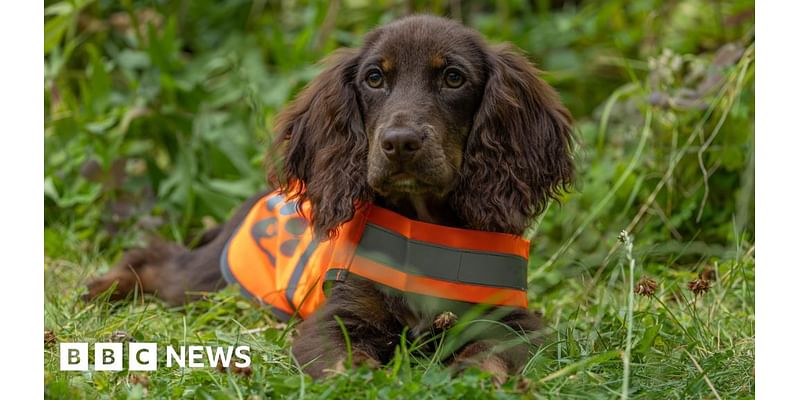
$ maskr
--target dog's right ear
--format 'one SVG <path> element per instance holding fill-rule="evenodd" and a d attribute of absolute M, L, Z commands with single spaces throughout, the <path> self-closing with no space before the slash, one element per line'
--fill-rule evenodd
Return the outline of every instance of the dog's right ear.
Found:
<path fill-rule="evenodd" d="M 357 71 L 359 51 L 346 48 L 335 53 L 324 62 L 326 68 L 277 116 L 275 149 L 283 149 L 283 168 L 274 168 L 270 174 L 282 190 L 301 189 L 295 196 L 300 204 L 306 200 L 310 201 L 311 207 L 310 219 L 315 235 L 329 238 L 335 236 L 339 226 L 353 217 L 357 201 L 371 201 L 371 191 L 366 183 L 368 143 L 358 102 L 355 79 Z"/>

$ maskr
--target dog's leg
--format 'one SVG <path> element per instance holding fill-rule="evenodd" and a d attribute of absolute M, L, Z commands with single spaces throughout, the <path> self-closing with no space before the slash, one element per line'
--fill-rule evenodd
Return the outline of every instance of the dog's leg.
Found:
<path fill-rule="evenodd" d="M 137 289 L 141 293 L 154 294 L 171 305 L 179 305 L 197 298 L 203 293 L 219 290 L 225 284 L 220 271 L 219 260 L 226 243 L 256 201 L 267 192 L 262 192 L 248 199 L 232 218 L 222 225 L 211 229 L 203 234 L 199 244 L 195 248 L 188 249 L 177 244 L 154 240 L 147 247 L 134 249 L 127 252 L 112 270 L 88 283 L 88 292 L 83 298 L 90 300 L 95 298 L 116 284 L 116 287 L 110 296 L 111 300 L 124 299 Z"/>
<path fill-rule="evenodd" d="M 304 371 L 316 379 L 340 372 L 347 368 L 348 361 L 352 361 L 352 366 L 367 365 L 373 367 L 381 365 L 390 359 L 398 340 L 398 333 L 402 331 L 402 327 L 381 292 L 370 283 L 351 276 L 346 282 L 338 283 L 332 290 L 325 304 L 308 319 L 298 325 L 298 335 L 292 347 L 292 352 Z M 349 339 L 352 353 L 348 356 L 345 333 Z"/>
<path fill-rule="evenodd" d="M 512 329 L 515 333 L 509 332 L 490 338 L 475 341 L 467 345 L 458 352 L 453 359 L 451 367 L 457 373 L 469 367 L 475 367 L 491 374 L 494 382 L 498 385 L 504 383 L 510 374 L 516 374 L 521 370 L 528 358 L 530 346 L 542 344 L 541 338 L 534 336 L 541 332 L 541 321 L 539 316 L 525 311 L 513 313 L 502 319 L 503 323 Z"/>
<path fill-rule="evenodd" d="M 87 283 L 88 293 L 84 295 L 84 300 L 92 300 L 108 290 L 114 285 L 115 287 L 108 298 L 113 301 L 124 299 L 134 290 L 138 290 L 140 296 L 144 293 L 155 293 L 159 286 L 160 276 L 163 266 L 179 256 L 185 254 L 188 250 L 176 244 L 154 240 L 144 248 L 136 248 L 126 252 L 118 263 L 106 274 Z"/>

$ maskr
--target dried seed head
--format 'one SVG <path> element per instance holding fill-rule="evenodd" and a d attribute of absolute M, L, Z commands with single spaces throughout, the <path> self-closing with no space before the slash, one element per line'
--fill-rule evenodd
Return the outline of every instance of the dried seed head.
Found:
<path fill-rule="evenodd" d="M 708 267 L 698 274 L 699 278 L 707 281 L 712 282 L 716 281 L 716 271 L 712 268 Z"/>
<path fill-rule="evenodd" d="M 120 330 L 118 331 L 114 331 L 110 336 L 110 341 L 113 342 L 119 343 L 134 342 L 136 341 L 130 334 L 125 331 Z"/>
<path fill-rule="evenodd" d="M 439 330 L 445 330 L 450 328 L 454 325 L 457 320 L 457 316 L 451 312 L 447 311 L 438 315 L 433 322 L 433 327 Z"/>
<path fill-rule="evenodd" d="M 58 341 L 54 333 L 50 330 L 45 330 L 44 333 L 44 344 L 45 346 L 49 346 L 54 344 Z"/>
<path fill-rule="evenodd" d="M 222 373 L 229 372 L 232 374 L 238 375 L 246 377 L 250 377 L 253 373 L 252 368 L 248 366 L 246 367 L 238 367 L 234 364 L 232 364 L 226 368 L 221 362 L 216 365 L 217 370 Z"/>
<path fill-rule="evenodd" d="M 229 368 L 231 373 L 242 376 L 246 377 L 250 377 L 251 376 L 253 372 L 251 367 L 247 366 L 248 367 L 238 367 L 234 365 L 230 365 L 232 366 Z"/>
<path fill-rule="evenodd" d="M 650 278 L 646 277 L 642 277 L 636 284 L 634 289 L 634 293 L 638 295 L 643 296 L 651 297 L 654 295 L 658 285 L 656 281 Z"/>
<path fill-rule="evenodd" d="M 525 376 L 520 376 L 517 380 L 515 385 L 515 389 L 517 392 L 526 393 L 530 392 L 534 387 L 534 385 L 530 379 L 523 377 Z"/>
<path fill-rule="evenodd" d="M 149 379 L 147 375 L 142 373 L 143 374 L 138 374 L 134 373 L 130 375 L 129 374 L 128 381 L 131 385 L 135 385 L 137 384 L 142 386 L 146 388 L 147 387 L 149 383 Z"/>
<path fill-rule="evenodd" d="M 700 278 L 701 279 L 694 279 L 688 283 L 688 288 L 696 295 L 703 295 L 709 290 L 710 286 L 710 282 L 704 279 Z"/>

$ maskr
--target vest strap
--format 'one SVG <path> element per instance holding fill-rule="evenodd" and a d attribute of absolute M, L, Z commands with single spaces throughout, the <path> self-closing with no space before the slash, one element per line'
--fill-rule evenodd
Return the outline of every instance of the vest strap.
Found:
<path fill-rule="evenodd" d="M 331 268 L 326 271 L 324 276 L 323 283 L 323 289 L 327 297 L 330 293 L 330 291 L 335 284 L 340 282 L 344 282 L 347 278 L 348 274 L 348 270 L 343 268 Z"/>

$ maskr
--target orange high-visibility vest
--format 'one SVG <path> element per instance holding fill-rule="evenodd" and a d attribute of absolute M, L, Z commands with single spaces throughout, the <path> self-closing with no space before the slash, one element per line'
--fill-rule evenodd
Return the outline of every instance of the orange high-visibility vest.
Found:
<path fill-rule="evenodd" d="M 313 236 L 305 215 L 311 211 L 306 203 L 301 214 L 296 202 L 277 190 L 258 200 L 227 244 L 221 257 L 222 274 L 229 283 L 240 285 L 244 294 L 270 306 L 279 318 L 286 320 L 293 315 L 306 319 L 325 302 L 327 284 L 345 280 L 350 273 L 373 282 L 381 289 L 418 299 L 441 300 L 450 307 L 454 304 L 471 305 L 482 304 L 501 307 L 527 308 L 526 275 L 530 246 L 529 241 L 514 235 L 448 227 L 412 220 L 370 203 L 358 207 L 352 220 L 342 225 L 337 237 L 322 241 Z"/>

